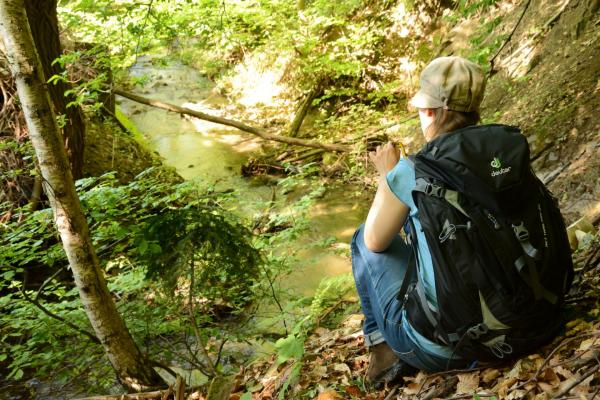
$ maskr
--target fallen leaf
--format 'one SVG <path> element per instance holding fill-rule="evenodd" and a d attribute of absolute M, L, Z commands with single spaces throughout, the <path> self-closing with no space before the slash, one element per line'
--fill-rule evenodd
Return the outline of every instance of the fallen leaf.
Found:
<path fill-rule="evenodd" d="M 572 389 L 571 390 L 570 392 L 577 395 L 581 396 L 583 398 L 587 398 L 587 396 L 590 392 L 591 386 L 591 382 L 594 378 L 594 374 L 593 374 L 587 378 L 580 383 Z"/>
<path fill-rule="evenodd" d="M 334 364 L 333 367 L 334 371 L 341 372 L 350 373 L 351 371 L 348 365 L 344 363 L 337 363 L 339 364 Z"/>
<path fill-rule="evenodd" d="M 554 368 L 554 372 L 564 378 L 568 379 L 572 377 L 573 375 L 573 373 L 562 366 L 558 366 Z"/>
<path fill-rule="evenodd" d="M 550 395 L 554 393 L 556 389 L 556 387 L 552 385 L 545 382 L 538 382 L 538 387 L 544 392 Z"/>
<path fill-rule="evenodd" d="M 596 337 L 592 337 L 594 338 L 589 338 L 585 340 L 584 340 L 580 343 L 579 350 L 582 351 L 588 350 L 590 348 L 595 345 L 599 345 L 600 343 L 600 338 Z"/>
<path fill-rule="evenodd" d="M 343 398 L 335 391 L 333 390 L 326 390 L 318 395 L 315 400 L 335 400 Z"/>
<path fill-rule="evenodd" d="M 479 383 L 480 379 L 479 372 L 472 373 L 457 374 L 458 380 L 456 391 L 457 394 L 462 394 L 471 393 L 475 392 L 478 387 L 479 387 Z"/>
<path fill-rule="evenodd" d="M 501 373 L 498 369 L 494 369 L 490 368 L 483 371 L 482 377 L 482 381 L 485 383 L 489 383 L 496 379 L 497 377 L 501 375 Z"/>
<path fill-rule="evenodd" d="M 348 386 L 344 388 L 345 392 L 351 396 L 356 397 L 360 397 L 362 393 L 360 389 L 357 385 L 351 385 L 353 386 Z"/>
<path fill-rule="evenodd" d="M 413 382 L 406 385 L 404 386 L 403 391 L 404 394 L 409 396 L 411 395 L 415 395 L 420 392 L 421 384 L 419 383 Z"/>
<path fill-rule="evenodd" d="M 315 365 L 309 373 L 310 378 L 322 378 L 327 375 L 327 369 L 325 366 L 319 365 Z"/>

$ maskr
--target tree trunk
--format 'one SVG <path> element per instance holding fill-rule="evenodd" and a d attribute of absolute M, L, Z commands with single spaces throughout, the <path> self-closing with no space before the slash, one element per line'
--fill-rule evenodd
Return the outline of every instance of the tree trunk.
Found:
<path fill-rule="evenodd" d="M 61 56 L 62 50 L 59 37 L 57 13 L 57 0 L 25 0 L 25 7 L 34 42 L 41 61 L 45 81 L 54 75 L 63 73 L 63 68 L 57 63 L 52 64 L 55 59 Z M 55 114 L 66 115 L 66 124 L 62 130 L 64 144 L 70 164 L 74 180 L 83 177 L 84 138 L 85 126 L 80 107 L 76 106 L 66 107 L 68 100 L 64 95 L 65 91 L 71 89 L 71 85 L 62 82 L 47 85 L 54 108 Z"/>
<path fill-rule="evenodd" d="M 44 183 L 54 215 L 54 219 L 87 315 L 119 378 L 124 385 L 138 391 L 164 382 L 137 347 L 123 321 L 109 292 L 92 245 L 86 220 L 76 194 L 72 176 L 44 80 L 42 67 L 34 45 L 25 11 L 24 0 L 0 0 L 0 33 L 4 39 L 12 74 L 15 79 L 18 93 L 29 130 L 30 138 L 36 153 Z"/>
<path fill-rule="evenodd" d="M 313 101 L 318 94 L 320 90 L 318 85 L 311 89 L 303 99 L 300 104 L 291 125 L 288 136 L 293 137 L 297 137 L 302 124 L 311 106 Z"/>

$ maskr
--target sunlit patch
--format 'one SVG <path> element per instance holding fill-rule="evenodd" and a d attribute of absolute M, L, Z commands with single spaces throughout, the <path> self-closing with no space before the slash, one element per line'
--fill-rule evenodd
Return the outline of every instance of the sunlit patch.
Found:
<path fill-rule="evenodd" d="M 275 61 L 271 60 L 267 60 L 265 55 L 257 55 L 250 58 L 235 68 L 235 75 L 231 78 L 230 83 L 237 90 L 237 102 L 246 107 L 252 107 L 258 105 L 263 105 L 270 106 L 274 104 L 279 96 L 284 92 L 286 86 L 281 82 L 285 71 L 285 67 L 289 61 L 289 57 L 285 55 L 279 56 Z"/>
<path fill-rule="evenodd" d="M 516 78 L 525 76 L 531 68 L 531 62 L 537 53 L 535 40 L 531 39 L 527 39 L 511 54 L 507 57 L 501 65 L 506 70 L 509 77 Z"/>

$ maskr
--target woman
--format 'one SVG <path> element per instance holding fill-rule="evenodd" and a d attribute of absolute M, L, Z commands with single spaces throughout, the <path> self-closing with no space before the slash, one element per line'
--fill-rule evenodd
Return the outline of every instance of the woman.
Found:
<path fill-rule="evenodd" d="M 369 155 L 380 177 L 377 191 L 366 221 L 355 234 L 352 243 L 352 262 L 355 281 L 365 317 L 364 326 L 365 342 L 372 352 L 366 379 L 376 385 L 390 381 L 398 376 L 413 372 L 415 368 L 434 371 L 467 366 L 468 362 L 455 355 L 449 347 L 434 343 L 419 333 L 408 323 L 401 301 L 397 297 L 409 263 L 414 261 L 411 247 L 402 240 L 399 233 L 410 215 L 415 225 L 417 236 L 420 280 L 423 284 L 427 300 L 433 305 L 437 305 L 432 261 L 425 238 L 420 228 L 419 216 L 410 192 L 415 186 L 415 173 L 411 162 L 401 156 L 392 144 L 388 143 Z M 479 108 L 485 88 L 484 74 L 478 65 L 459 57 L 444 57 L 433 60 L 421 73 L 421 88 L 411 100 L 411 105 L 418 109 L 421 127 L 426 141 L 430 141 L 439 135 L 468 126 L 477 124 L 479 120 Z"/>

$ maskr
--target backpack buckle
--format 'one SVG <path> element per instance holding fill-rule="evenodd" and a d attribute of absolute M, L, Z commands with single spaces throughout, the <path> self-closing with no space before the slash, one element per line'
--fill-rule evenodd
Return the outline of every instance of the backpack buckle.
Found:
<path fill-rule="evenodd" d="M 444 198 L 445 192 L 445 188 L 441 186 L 430 183 L 428 183 L 425 187 L 425 192 L 427 195 L 442 198 Z"/>
<path fill-rule="evenodd" d="M 519 241 L 524 242 L 528 241 L 529 239 L 529 233 L 523 222 L 522 221 L 517 225 L 512 225 L 515 235 Z"/>
<path fill-rule="evenodd" d="M 488 333 L 489 329 L 485 323 L 480 323 L 468 329 L 466 333 L 471 339 L 476 340 L 480 338 L 482 336 Z"/>

